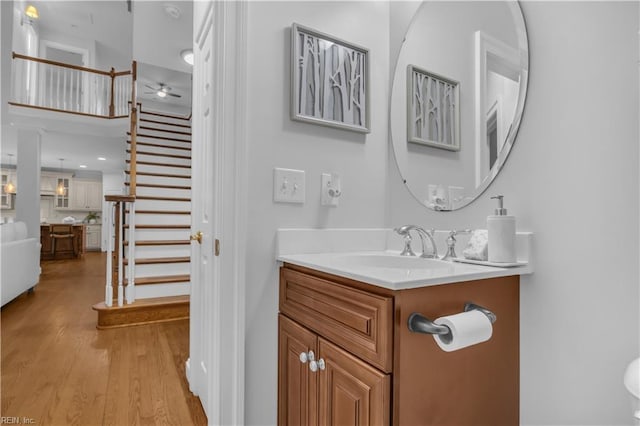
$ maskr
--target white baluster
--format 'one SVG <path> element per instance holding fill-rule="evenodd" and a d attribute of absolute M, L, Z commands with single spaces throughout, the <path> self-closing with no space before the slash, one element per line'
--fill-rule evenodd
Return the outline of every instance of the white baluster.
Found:
<path fill-rule="evenodd" d="M 128 253 L 128 283 L 126 289 L 126 299 L 128 304 L 135 302 L 135 202 L 130 203 L 128 242 L 129 240 Z"/>
<path fill-rule="evenodd" d="M 124 293 L 123 288 L 123 261 L 124 255 L 123 251 L 124 246 L 123 241 L 123 221 L 125 205 L 124 203 L 121 203 L 120 214 L 118 220 L 118 227 L 117 227 L 119 234 L 118 242 L 119 240 L 118 261 L 118 289 L 117 294 L 118 306 L 123 306 L 123 297 Z"/>
<path fill-rule="evenodd" d="M 57 73 L 57 77 L 56 92 L 56 101 L 57 109 L 60 109 L 60 76 L 61 72 L 60 68 L 58 68 L 56 69 Z"/>
<path fill-rule="evenodd" d="M 67 71 L 69 71 L 65 68 L 63 68 L 63 95 L 62 93 L 63 109 L 67 111 Z"/>
<path fill-rule="evenodd" d="M 105 305 L 111 308 L 113 299 L 112 270 L 113 240 L 113 217 L 115 213 L 114 207 L 114 203 L 108 202 L 107 210 L 108 210 L 106 227 L 107 225 L 107 256 L 106 277 L 105 300 Z"/>
<path fill-rule="evenodd" d="M 53 67 L 49 67 L 48 71 L 49 73 L 49 94 L 48 105 L 49 107 L 53 107 L 53 71 L 54 71 Z"/>
<path fill-rule="evenodd" d="M 80 106 L 80 76 L 81 72 L 80 71 L 76 71 L 76 111 L 81 111 Z"/>

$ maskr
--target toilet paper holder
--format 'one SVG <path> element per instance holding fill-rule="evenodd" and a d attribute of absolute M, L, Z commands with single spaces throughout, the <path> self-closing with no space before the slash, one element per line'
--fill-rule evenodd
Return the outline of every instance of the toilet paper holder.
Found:
<path fill-rule="evenodd" d="M 428 334 L 446 335 L 450 333 L 450 329 L 445 325 L 439 325 L 430 320 L 419 313 L 413 312 L 408 319 L 408 329 L 412 332 Z M 464 306 L 464 313 L 473 310 L 478 310 L 488 317 L 492 324 L 497 320 L 497 316 L 491 311 L 483 307 L 473 303 L 467 302 Z"/>

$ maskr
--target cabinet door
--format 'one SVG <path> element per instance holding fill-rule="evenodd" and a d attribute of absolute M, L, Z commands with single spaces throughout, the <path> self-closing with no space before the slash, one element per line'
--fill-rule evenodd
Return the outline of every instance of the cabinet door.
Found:
<path fill-rule="evenodd" d="M 88 187 L 86 182 L 78 181 L 74 181 L 73 191 L 70 195 L 72 209 L 77 210 L 83 210 L 87 208 L 86 200 L 86 196 Z"/>
<path fill-rule="evenodd" d="M 56 182 L 55 209 L 59 209 L 68 210 L 71 208 L 70 198 L 70 179 L 65 177 L 58 177 Z M 63 188 L 63 190 L 59 192 L 58 188 Z"/>
<path fill-rule="evenodd" d="M 308 362 L 303 364 L 300 360 L 300 354 L 312 350 L 316 353 L 317 339 L 315 334 L 280 314 L 279 319 L 279 352 L 278 393 L 278 422 L 279 426 L 317 425 L 317 382 L 318 374 L 310 371 Z"/>
<path fill-rule="evenodd" d="M 99 182 L 90 182 L 87 186 L 86 196 L 86 200 L 87 208 L 91 210 L 102 210 L 102 184 Z"/>
<path fill-rule="evenodd" d="M 319 424 L 342 426 L 386 425 L 390 424 L 390 377 L 382 372 L 329 342 L 319 337 L 319 359 L 324 360 L 325 369 L 319 372 Z"/>

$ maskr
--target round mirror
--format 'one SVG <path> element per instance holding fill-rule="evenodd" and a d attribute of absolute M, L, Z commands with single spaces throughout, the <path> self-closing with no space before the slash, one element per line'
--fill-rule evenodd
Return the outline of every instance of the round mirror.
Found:
<path fill-rule="evenodd" d="M 481 2 L 475 1 L 424 1 L 418 9 L 409 27 L 396 64 L 390 103 L 390 121 L 393 149 L 400 173 L 409 190 L 419 202 L 434 210 L 445 211 L 460 209 L 476 199 L 489 185 L 503 166 L 514 143 L 523 112 L 527 87 L 528 65 L 528 44 L 524 19 L 519 4 L 512 1 Z"/>

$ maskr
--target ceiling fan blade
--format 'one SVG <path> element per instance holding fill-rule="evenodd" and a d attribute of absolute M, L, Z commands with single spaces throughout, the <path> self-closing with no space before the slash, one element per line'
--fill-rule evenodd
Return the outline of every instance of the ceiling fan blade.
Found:
<path fill-rule="evenodd" d="M 157 93 L 154 91 L 152 92 L 144 92 L 144 94 L 153 94 Z"/>
<path fill-rule="evenodd" d="M 168 96 L 177 97 L 175 98 L 180 98 L 181 96 L 182 95 L 171 93 L 167 93 Z"/>
<path fill-rule="evenodd" d="M 157 88 L 155 88 L 147 84 L 145 84 L 145 88 L 146 87 L 154 91 L 160 90 Z"/>

